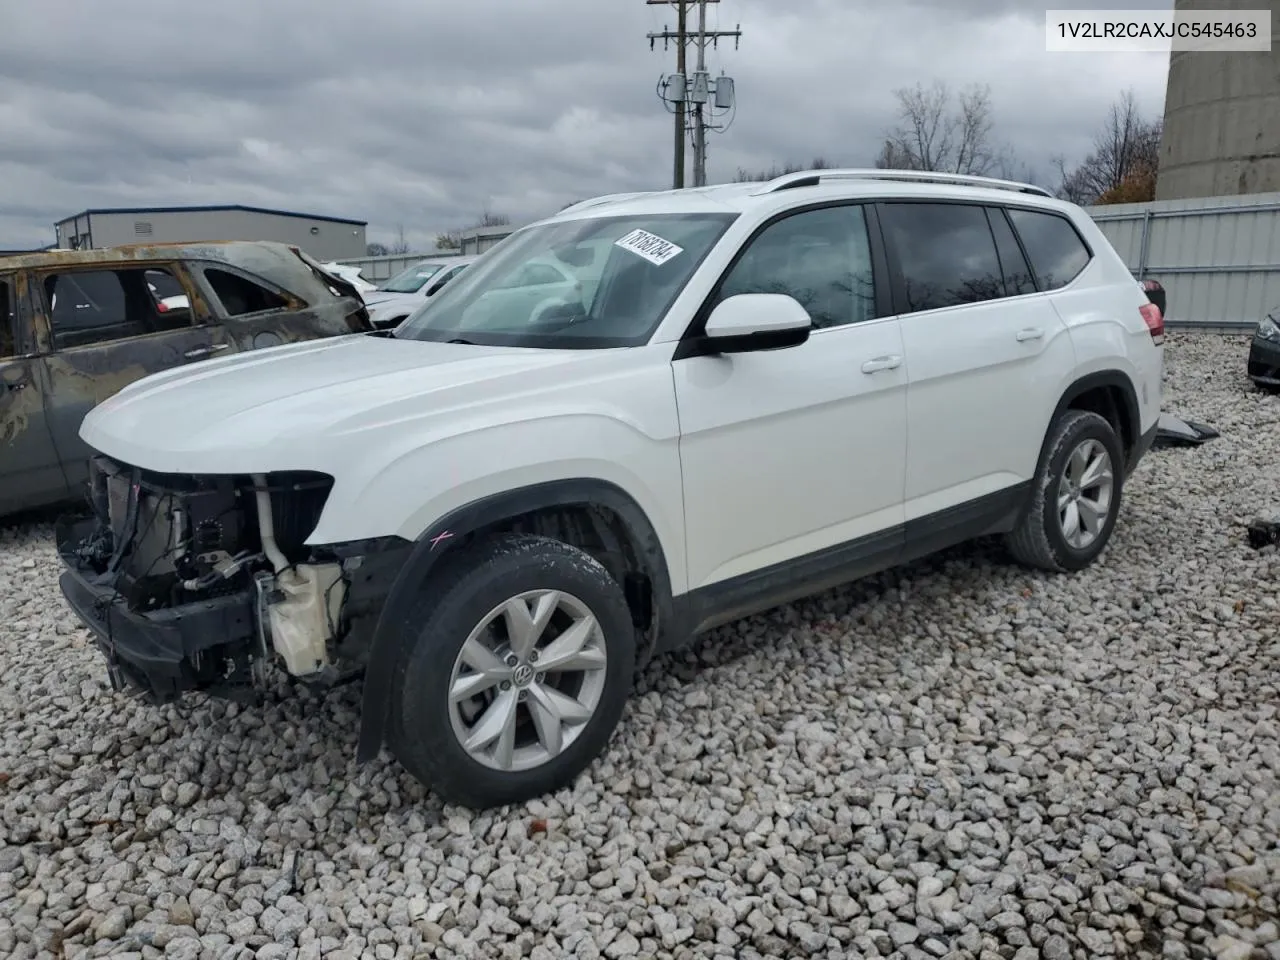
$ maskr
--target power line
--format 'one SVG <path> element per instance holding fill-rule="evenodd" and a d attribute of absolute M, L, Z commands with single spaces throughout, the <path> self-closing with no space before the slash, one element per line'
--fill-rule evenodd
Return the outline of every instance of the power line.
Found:
<path fill-rule="evenodd" d="M 666 50 L 673 40 L 677 48 L 677 72 L 659 79 L 658 96 L 675 109 L 675 140 L 673 186 L 678 189 L 684 186 L 684 156 L 685 136 L 691 129 L 693 136 L 693 178 L 695 186 L 704 186 L 706 182 L 706 131 L 727 129 L 728 124 L 718 127 L 712 122 L 718 109 L 722 116 L 736 107 L 733 78 L 722 75 L 711 79 L 706 68 L 706 50 L 708 43 L 717 48 L 720 39 L 733 38 L 737 49 L 741 30 L 707 30 L 706 5 L 721 0 L 646 0 L 647 5 L 668 5 L 677 7 L 677 29 L 648 33 L 651 49 L 660 38 Z M 691 76 L 686 71 L 686 49 L 690 42 L 697 44 L 697 58 L 695 70 Z M 698 11 L 698 29 L 693 33 L 687 29 L 687 9 L 696 4 Z M 691 125 L 686 119 L 690 106 L 693 114 Z"/>

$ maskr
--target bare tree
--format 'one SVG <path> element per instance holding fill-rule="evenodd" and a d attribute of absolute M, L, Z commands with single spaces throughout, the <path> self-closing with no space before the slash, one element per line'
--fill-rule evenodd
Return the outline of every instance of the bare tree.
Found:
<path fill-rule="evenodd" d="M 914 88 L 904 88 L 894 91 L 899 105 L 899 123 L 888 132 L 876 161 L 877 168 L 944 172 L 983 176 L 996 174 L 1014 165 L 1011 148 L 995 144 L 990 91 L 986 85 L 973 85 L 962 90 L 954 99 L 951 91 L 943 81 L 935 81 L 929 89 L 918 83 Z"/>
<path fill-rule="evenodd" d="M 766 170 L 752 171 L 739 167 L 734 177 L 734 182 L 755 182 L 766 181 L 792 173 L 808 170 L 832 169 L 834 164 L 822 157 L 817 155 L 808 165 L 788 162 L 780 166 L 776 164 Z"/>
<path fill-rule="evenodd" d="M 387 247 L 383 244 L 378 242 L 369 242 L 366 247 L 366 255 L 371 257 L 384 256 L 388 253 Z"/>
<path fill-rule="evenodd" d="M 1146 119 L 1138 107 L 1132 90 L 1127 90 L 1111 107 L 1106 122 L 1095 138 L 1092 152 L 1076 166 L 1069 168 L 1064 158 L 1058 156 L 1054 161 L 1059 177 L 1058 196 L 1083 205 L 1105 202 L 1134 202 L 1154 198 L 1154 188 L 1162 131 L 1162 118 Z"/>

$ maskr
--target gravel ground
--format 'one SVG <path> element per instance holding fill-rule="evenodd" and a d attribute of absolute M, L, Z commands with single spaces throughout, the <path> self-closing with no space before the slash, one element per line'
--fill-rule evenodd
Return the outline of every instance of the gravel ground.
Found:
<path fill-rule="evenodd" d="M 1130 482 L 1118 534 L 1100 564 L 1078 576 L 1042 577 L 1007 566 L 991 548 L 976 546 L 727 627 L 649 669 L 608 754 L 574 789 L 519 809 L 479 815 L 442 806 L 385 758 L 360 771 L 353 764 L 359 700 L 351 687 L 326 699 L 280 693 L 253 709 L 199 699 L 157 710 L 109 693 L 98 656 L 61 602 L 48 526 L 0 530 L 0 955 L 11 957 L 564 957 L 855 956 L 1008 958 L 1201 957 L 1280 959 L 1280 719 L 1277 552 L 1250 550 L 1241 524 L 1275 501 L 1280 399 L 1257 394 L 1243 377 L 1244 339 L 1172 337 L 1167 352 L 1169 409 L 1218 426 L 1224 436 L 1200 448 L 1155 452 Z"/>

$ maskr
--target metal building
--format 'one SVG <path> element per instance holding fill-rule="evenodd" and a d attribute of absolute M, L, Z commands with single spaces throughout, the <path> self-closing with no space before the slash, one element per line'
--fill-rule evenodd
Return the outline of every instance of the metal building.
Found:
<path fill-rule="evenodd" d="M 268 240 L 296 245 L 318 260 L 326 261 L 366 256 L 366 221 L 236 205 L 209 206 L 90 209 L 56 223 L 57 246 L 72 249 L 100 248 L 136 243 L 196 242 L 222 240 Z"/>
<path fill-rule="evenodd" d="M 518 228 L 509 225 L 505 226 L 476 227 L 462 232 L 459 237 L 460 254 L 465 255 L 476 255 L 489 249 L 513 233 Z"/>
<path fill-rule="evenodd" d="M 1280 191 L 1280 0 L 1175 0 L 1175 11 L 1210 10 L 1271 10 L 1272 49 L 1268 52 L 1209 52 L 1173 51 L 1170 56 L 1160 158 L 1155 198 L 1161 200 L 1230 196 Z"/>

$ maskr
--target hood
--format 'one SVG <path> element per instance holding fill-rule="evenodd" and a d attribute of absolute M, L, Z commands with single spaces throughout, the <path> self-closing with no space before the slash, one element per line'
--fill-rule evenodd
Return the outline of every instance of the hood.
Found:
<path fill-rule="evenodd" d="M 395 293 L 374 289 L 365 293 L 363 298 L 366 305 L 371 306 L 392 302 L 408 298 L 413 298 L 414 294 Z"/>
<path fill-rule="evenodd" d="M 408 419 L 434 417 L 445 411 L 559 383 L 568 369 L 600 355 L 600 351 L 531 349 L 439 343 L 354 334 L 257 350 L 165 371 L 136 381 L 92 410 L 82 423 L 80 435 L 92 448 L 124 462 L 158 472 L 227 474 L 282 469 L 318 469 L 319 448 L 347 434 L 373 430 Z"/>
<path fill-rule="evenodd" d="M 378 324 L 383 323 L 385 319 L 413 313 L 427 301 L 425 297 L 415 294 L 380 294 L 366 296 L 365 302 L 371 323 Z"/>

